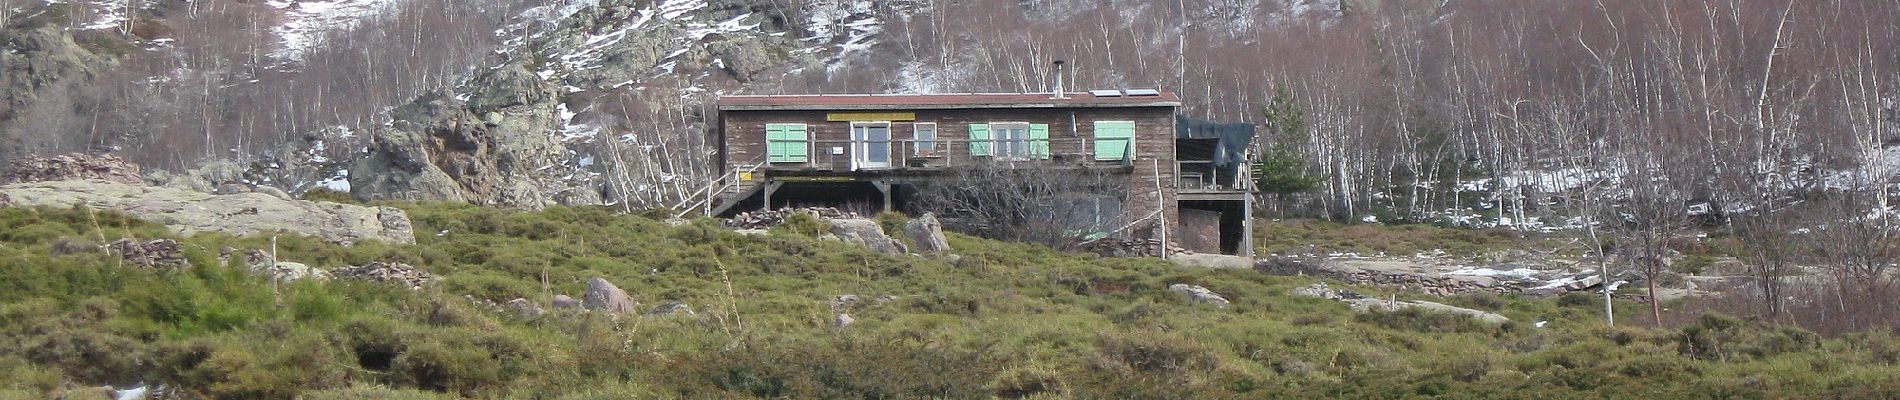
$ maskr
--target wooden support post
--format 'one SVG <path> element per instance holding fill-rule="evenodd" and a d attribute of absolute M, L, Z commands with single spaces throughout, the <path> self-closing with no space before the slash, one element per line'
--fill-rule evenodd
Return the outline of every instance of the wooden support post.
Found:
<path fill-rule="evenodd" d="M 882 196 L 882 211 L 887 212 L 893 211 L 892 185 L 889 181 L 883 180 L 873 180 L 871 183 L 879 190 Z"/>
<path fill-rule="evenodd" d="M 1254 248 L 1253 226 L 1254 222 L 1252 216 L 1253 204 L 1253 193 L 1248 193 L 1243 198 L 1242 207 L 1242 228 L 1241 242 L 1239 248 L 1239 255 L 1243 257 L 1251 258 L 1255 257 Z"/>
<path fill-rule="evenodd" d="M 783 185 L 783 182 L 767 180 L 762 189 L 763 201 L 762 206 L 762 210 L 768 211 L 772 210 L 772 194 Z"/>

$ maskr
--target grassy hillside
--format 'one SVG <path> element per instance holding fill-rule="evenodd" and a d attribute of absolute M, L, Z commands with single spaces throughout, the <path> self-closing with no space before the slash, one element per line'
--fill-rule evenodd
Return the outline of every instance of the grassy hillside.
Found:
<path fill-rule="evenodd" d="M 445 277 L 440 285 L 420 291 L 347 280 L 274 286 L 235 267 L 216 265 L 218 248 L 268 248 L 268 238 L 202 235 L 186 238 L 193 267 L 171 273 L 130 268 L 88 246 L 106 237 L 172 237 L 156 225 L 111 214 L 52 209 L 0 208 L 0 398 L 43 398 L 90 386 L 154 381 L 212 398 L 734 398 L 1268 398 L 1440 396 L 1458 398 L 1890 397 L 1900 392 L 1900 341 L 1883 333 L 1828 339 L 1788 328 L 1772 329 L 1721 316 L 1680 331 L 1599 328 L 1590 299 L 1457 298 L 1448 302 L 1496 311 L 1515 320 L 1496 326 L 1443 314 L 1408 312 L 1355 315 L 1338 302 L 1287 296 L 1287 290 L 1313 281 L 1230 270 L 1184 269 L 1153 260 L 1107 259 L 1058 253 L 1045 248 L 951 236 L 960 258 L 887 257 L 783 228 L 764 236 L 745 236 L 717 228 L 712 220 L 679 226 L 590 207 L 518 212 L 445 204 L 404 204 L 417 224 L 418 244 L 338 246 L 302 238 L 279 238 L 281 258 L 326 268 L 388 260 L 413 264 Z M 642 317 L 558 312 L 527 318 L 468 301 L 579 295 L 587 277 L 606 277 L 649 307 L 677 299 L 700 311 L 697 316 Z M 1191 302 L 1166 290 L 1173 282 L 1206 286 L 1235 302 L 1226 309 Z M 860 295 L 853 326 L 833 326 L 831 298 L 842 293 Z"/>

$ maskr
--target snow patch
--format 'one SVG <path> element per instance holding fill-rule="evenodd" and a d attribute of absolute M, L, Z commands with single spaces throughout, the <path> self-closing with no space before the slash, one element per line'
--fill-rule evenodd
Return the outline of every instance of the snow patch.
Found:
<path fill-rule="evenodd" d="M 397 0 L 269 0 L 265 3 L 284 12 L 285 23 L 271 30 L 280 37 L 281 47 L 271 53 L 274 58 L 297 61 L 305 51 L 319 44 L 324 34 L 330 31 L 348 29 L 363 20 L 381 13 Z"/>

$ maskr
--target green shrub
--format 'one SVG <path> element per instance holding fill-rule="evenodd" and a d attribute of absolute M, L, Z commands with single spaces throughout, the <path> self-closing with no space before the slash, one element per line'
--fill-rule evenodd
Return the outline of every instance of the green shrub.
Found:
<path fill-rule="evenodd" d="M 1194 342 L 1171 334 L 1145 330 L 1140 330 L 1126 333 L 1108 332 L 1098 334 L 1096 344 L 1102 358 L 1118 368 L 1123 368 L 1144 372 L 1178 372 L 1190 370 L 1211 368 L 1218 359 Z"/>
<path fill-rule="evenodd" d="M 337 389 L 306 392 L 300 398 L 306 400 L 451 400 L 457 397 L 435 392 L 409 389 L 398 389 L 376 386 L 359 385 L 343 389 Z"/>
<path fill-rule="evenodd" d="M 1462 314 L 1424 310 L 1416 307 L 1410 307 L 1392 311 L 1373 311 L 1359 314 L 1355 317 L 1360 321 L 1391 329 L 1427 333 L 1450 333 L 1487 332 L 1491 330 L 1489 325 L 1470 316 Z"/>
<path fill-rule="evenodd" d="M 1043 396 L 1062 398 L 1069 396 L 1071 390 L 1059 373 L 1051 369 L 1034 367 L 1018 367 L 1005 370 L 989 383 L 997 398 L 1012 399 L 1022 399 Z"/>

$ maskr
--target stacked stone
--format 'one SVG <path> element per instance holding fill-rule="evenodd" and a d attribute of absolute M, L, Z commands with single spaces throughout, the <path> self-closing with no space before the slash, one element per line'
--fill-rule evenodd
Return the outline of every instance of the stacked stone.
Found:
<path fill-rule="evenodd" d="M 185 267 L 188 263 L 182 251 L 182 246 L 175 241 L 167 239 L 159 239 L 147 241 L 137 241 L 130 239 L 122 239 L 107 245 L 110 249 L 119 254 L 129 264 L 145 268 L 171 269 Z"/>
<path fill-rule="evenodd" d="M 752 211 L 739 213 L 725 222 L 726 227 L 736 229 L 765 229 L 782 224 L 793 214 L 803 212 L 809 213 L 821 219 L 837 219 L 860 218 L 859 215 L 828 207 L 807 208 Z"/>
<path fill-rule="evenodd" d="M 1162 243 L 1159 239 L 1098 239 L 1092 241 L 1084 242 L 1079 246 L 1084 250 L 1107 257 L 1155 257 L 1161 255 Z M 1166 248 L 1170 255 L 1189 254 L 1188 250 L 1170 243 Z"/>
<path fill-rule="evenodd" d="M 411 265 L 400 263 L 372 262 L 364 265 L 339 268 L 330 272 L 335 276 L 366 280 L 374 282 L 398 284 L 416 291 L 433 281 L 437 278 L 430 273 L 417 269 Z"/>

